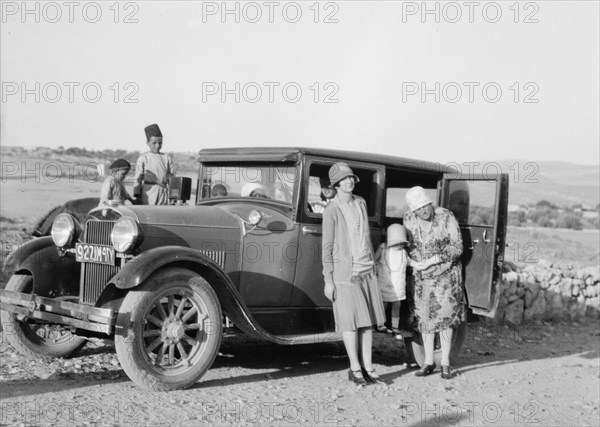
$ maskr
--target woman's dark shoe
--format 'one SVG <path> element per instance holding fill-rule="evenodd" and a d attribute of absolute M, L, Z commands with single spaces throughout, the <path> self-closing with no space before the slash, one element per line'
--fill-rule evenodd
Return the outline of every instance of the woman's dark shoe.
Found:
<path fill-rule="evenodd" d="M 388 382 L 378 375 L 374 370 L 370 371 L 368 371 L 364 368 L 362 368 L 362 372 L 364 377 L 367 381 L 373 384 L 381 384 L 388 385 Z"/>
<path fill-rule="evenodd" d="M 368 385 L 367 381 L 365 379 L 361 370 L 354 371 L 350 369 L 348 372 L 348 376 L 349 380 L 356 384 L 360 386 L 364 386 Z"/>
<path fill-rule="evenodd" d="M 430 365 L 426 364 L 420 369 L 416 372 L 415 371 L 415 376 L 419 377 L 426 376 L 430 375 L 434 370 L 436 366 L 435 363 Z"/>
<path fill-rule="evenodd" d="M 444 365 L 442 365 L 441 368 L 441 377 L 444 379 L 448 379 L 452 378 L 452 372 L 450 368 L 450 366 Z"/>

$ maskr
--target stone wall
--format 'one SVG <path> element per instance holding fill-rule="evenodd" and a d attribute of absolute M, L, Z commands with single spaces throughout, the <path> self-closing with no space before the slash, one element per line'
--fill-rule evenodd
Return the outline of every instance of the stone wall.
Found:
<path fill-rule="evenodd" d="M 501 284 L 501 295 L 496 319 L 502 321 L 517 325 L 525 321 L 536 320 L 556 320 L 561 319 L 576 320 L 586 316 L 600 318 L 600 266 L 576 268 L 569 266 L 557 266 L 541 259 L 538 263 L 519 266 L 511 262 L 505 262 L 503 277 Z"/>

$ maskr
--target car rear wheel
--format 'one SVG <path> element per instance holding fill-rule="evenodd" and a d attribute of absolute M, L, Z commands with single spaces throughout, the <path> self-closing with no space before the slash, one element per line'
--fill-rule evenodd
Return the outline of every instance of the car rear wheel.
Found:
<path fill-rule="evenodd" d="M 418 331 L 414 331 L 412 338 L 405 338 L 405 343 L 408 353 L 409 359 L 411 359 L 421 367 L 424 365 L 425 357 L 422 335 Z M 467 322 L 463 321 L 457 326 L 453 328 L 453 334 L 450 352 L 450 361 L 452 361 L 460 351 L 465 339 L 467 327 Z M 439 334 L 436 334 L 434 346 L 434 360 L 437 366 L 441 366 L 441 350 Z"/>
<path fill-rule="evenodd" d="M 66 328 L 60 325 L 48 323 L 34 322 L 26 318 L 21 320 L 13 313 L 1 309 L 0 314 L 4 335 L 9 343 L 22 355 L 35 359 L 41 359 L 67 357 L 85 344 L 85 339 L 75 336 Z M 6 290 L 24 293 L 31 293 L 33 288 L 33 279 L 32 275 L 14 274 L 7 283 Z"/>
<path fill-rule="evenodd" d="M 137 384 L 143 387 L 161 391 L 181 389 L 191 386 L 197 382 L 211 366 L 218 352 L 222 336 L 222 316 L 219 301 L 214 291 L 207 281 L 192 271 L 181 268 L 169 268 L 154 274 L 143 284 L 127 294 L 120 309 L 116 324 L 115 345 L 118 358 L 126 374 Z"/>

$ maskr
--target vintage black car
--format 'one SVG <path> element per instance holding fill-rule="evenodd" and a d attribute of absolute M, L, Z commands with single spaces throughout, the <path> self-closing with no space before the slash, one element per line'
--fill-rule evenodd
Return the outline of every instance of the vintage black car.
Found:
<path fill-rule="evenodd" d="M 194 205 L 180 201 L 168 206 L 108 206 L 91 209 L 83 224 L 66 212 L 56 216 L 50 237 L 40 237 L 21 246 L 9 256 L 5 267 L 15 271 L 4 290 L 0 291 L 1 318 L 7 340 L 23 354 L 33 357 L 64 357 L 77 350 L 89 338 L 112 338 L 123 369 L 136 384 L 161 391 L 193 386 L 211 366 L 219 350 L 223 332 L 223 318 L 245 333 L 257 334 L 276 343 L 291 345 L 341 340 L 341 334 L 335 334 L 331 303 L 324 296 L 321 257 L 322 214 L 312 207 L 320 200 L 321 186 L 332 163 L 346 161 L 360 179 L 353 192 L 366 199 L 373 244 L 378 245 L 385 237 L 386 227 L 395 222 L 401 223 L 407 209 L 404 194 L 415 184 L 424 187 L 439 205 L 449 208 L 457 217 L 463 234 L 465 287 L 471 312 L 493 317 L 498 301 L 497 283 L 500 275 L 505 241 L 508 175 L 478 176 L 435 163 L 384 155 L 311 148 L 230 148 L 202 150 L 199 154 L 200 166 Z M 419 334 L 415 332 L 404 341 L 418 364 L 423 363 L 423 349 Z M 466 325 L 460 325 L 454 339 L 452 355 L 459 350 L 464 338 Z M 188 200 L 185 184 L 171 187 L 175 199 Z M 473 216 L 473 208 L 487 213 Z"/>

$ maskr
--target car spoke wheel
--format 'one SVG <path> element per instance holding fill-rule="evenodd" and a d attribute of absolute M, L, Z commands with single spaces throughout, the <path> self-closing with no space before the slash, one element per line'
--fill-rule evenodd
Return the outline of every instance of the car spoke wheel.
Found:
<path fill-rule="evenodd" d="M 84 338 L 74 336 L 68 329 L 60 325 L 48 323 L 41 323 L 28 319 L 19 320 L 15 314 L 2 310 L 0 314 L 4 333 L 8 342 L 21 354 L 31 358 L 42 359 L 68 356 L 85 344 Z M 6 290 L 24 293 L 31 293 L 33 288 L 33 277 L 29 275 L 14 274 L 7 283 Z"/>
<path fill-rule="evenodd" d="M 149 362 L 161 369 L 186 369 L 194 363 L 194 358 L 199 355 L 202 344 L 205 340 L 207 331 L 210 327 L 208 323 L 208 310 L 204 302 L 187 289 L 176 288 L 170 289 L 155 302 L 146 314 L 147 321 L 143 331 L 143 344 L 146 349 L 145 353 Z"/>
<path fill-rule="evenodd" d="M 221 312 L 218 300 L 211 286 L 203 278 L 188 270 L 179 268 L 171 268 L 159 272 L 151 277 L 138 289 L 130 291 L 125 298 L 118 317 L 115 344 L 118 357 L 127 375 L 139 385 L 157 390 L 168 390 L 179 389 L 191 386 L 210 368 L 217 354 L 222 335 Z"/>

